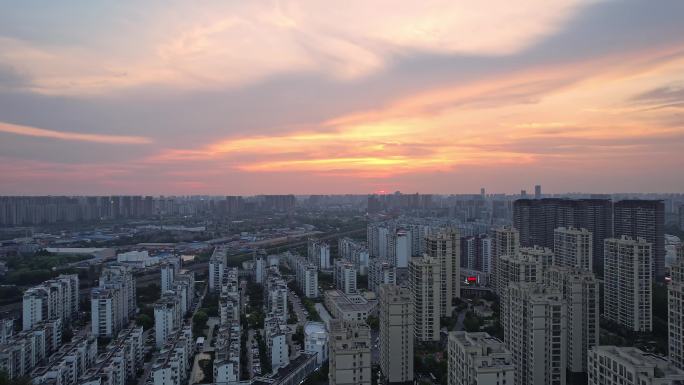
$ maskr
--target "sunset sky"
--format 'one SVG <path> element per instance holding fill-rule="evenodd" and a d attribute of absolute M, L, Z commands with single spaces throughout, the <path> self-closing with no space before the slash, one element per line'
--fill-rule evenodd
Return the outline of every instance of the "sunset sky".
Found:
<path fill-rule="evenodd" d="M 443 1 L 351 0 L 336 2 L 315 0 L 179 1 L 8 0 L 0 3 L 0 194 L 154 194 L 369 193 L 377 190 L 432 193 L 473 193 L 484 187 L 491 192 L 515 192 L 541 184 L 546 192 L 684 192 L 684 0 L 541 0 Z"/>

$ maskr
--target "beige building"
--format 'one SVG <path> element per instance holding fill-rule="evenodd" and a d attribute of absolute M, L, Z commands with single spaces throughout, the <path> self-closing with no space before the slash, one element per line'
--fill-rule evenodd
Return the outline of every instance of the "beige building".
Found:
<path fill-rule="evenodd" d="M 588 385 L 679 385 L 684 383 L 684 372 L 671 364 L 663 357 L 651 353 L 647 353 L 633 347 L 597 346 L 588 351 Z"/>
<path fill-rule="evenodd" d="M 379 291 L 380 359 L 380 367 L 384 377 L 389 384 L 412 383 L 414 376 L 413 372 L 414 352 L 414 310 L 410 289 L 393 285 L 381 285 Z"/>
<path fill-rule="evenodd" d="M 559 227 L 554 230 L 554 265 L 565 267 L 575 267 L 590 271 L 593 271 L 593 236 L 591 232 L 584 228 L 580 229 L 569 227 Z"/>
<path fill-rule="evenodd" d="M 352 384 L 357 385 L 371 385 L 371 344 L 370 329 L 368 325 L 363 322 L 334 319 L 330 321 L 329 360 L 329 384 L 332 385 Z"/>
<path fill-rule="evenodd" d="M 377 314 L 377 309 L 378 301 L 375 299 L 369 299 L 359 294 L 353 294 L 349 295 L 339 290 L 330 290 L 325 292 L 324 297 L 324 304 L 327 309 L 334 318 L 355 321 L 365 321 L 369 316 Z"/>
<path fill-rule="evenodd" d="M 564 385 L 566 380 L 567 352 L 566 344 L 567 338 L 567 307 L 560 290 L 535 283 L 510 283 L 507 289 L 507 294 L 502 302 L 502 316 L 507 321 L 503 324 L 505 345 L 513 355 L 513 361 L 516 367 L 514 385 Z"/>
<path fill-rule="evenodd" d="M 448 385 L 477 385 L 514 384 L 515 367 L 513 361 L 512 353 L 505 347 L 503 342 L 483 332 L 471 333 L 461 331 L 449 332 L 448 345 Z"/>
<path fill-rule="evenodd" d="M 671 363 L 680 369 L 684 369 L 684 244 L 678 246 L 677 251 L 678 258 L 671 267 L 671 282 L 668 286 L 668 308 L 669 358 Z"/>
<path fill-rule="evenodd" d="M 587 371 L 587 350 L 599 344 L 599 288 L 598 281 L 590 271 L 573 267 L 558 267 L 554 266 L 544 270 L 544 284 L 555 287 L 561 291 L 567 306 L 567 367 L 570 372 L 578 373 Z"/>
<path fill-rule="evenodd" d="M 457 229 L 443 229 L 436 233 L 426 236 L 426 253 L 440 262 L 440 290 L 441 294 L 440 313 L 441 317 L 450 317 L 453 312 L 453 298 L 460 298 L 460 235 Z"/>
<path fill-rule="evenodd" d="M 440 276 L 440 261 L 425 254 L 421 257 L 415 257 L 410 260 L 409 265 L 409 278 L 410 288 L 414 306 L 415 328 L 415 339 L 422 342 L 439 341 L 440 337 L 440 317 L 441 313 L 440 309 L 441 303 L 440 297 L 441 291 Z"/>
<path fill-rule="evenodd" d="M 623 236 L 619 238 L 612 238 L 604 240 L 604 317 L 636 332 L 652 332 L 652 286 L 653 282 L 652 267 L 652 245 L 643 238 L 634 239 L 628 236 Z"/>
<path fill-rule="evenodd" d="M 506 227 L 497 228 L 493 231 L 492 244 L 492 262 L 491 271 L 493 272 L 494 278 L 492 281 L 495 286 L 496 292 L 500 295 L 505 289 L 497 287 L 499 280 L 498 263 L 501 256 L 508 255 L 517 255 L 519 248 L 519 232 L 514 228 L 506 226 Z"/>

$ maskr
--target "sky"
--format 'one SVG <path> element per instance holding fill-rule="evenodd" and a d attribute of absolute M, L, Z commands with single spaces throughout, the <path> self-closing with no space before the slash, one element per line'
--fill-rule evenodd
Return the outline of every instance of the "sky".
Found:
<path fill-rule="evenodd" d="M 472 2 L 447 0 L 350 0 L 333 3 L 319 0 L 181 1 L 0 0 L 0 195 L 181 194 L 326 194 L 389 191 L 437 193 L 515 192 L 541 184 L 545 192 L 684 192 L 684 2 L 680 0 L 493 0 Z"/>

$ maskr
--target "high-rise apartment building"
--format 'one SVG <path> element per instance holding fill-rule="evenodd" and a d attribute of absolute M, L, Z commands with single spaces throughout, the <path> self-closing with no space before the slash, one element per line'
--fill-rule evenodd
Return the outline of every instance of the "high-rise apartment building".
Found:
<path fill-rule="evenodd" d="M 514 385 L 564 385 L 566 380 L 567 352 L 566 344 L 567 338 L 567 306 L 560 290 L 536 283 L 510 283 L 506 289 L 507 293 L 502 302 L 502 318 L 506 320 L 503 324 L 505 345 L 513 355 L 513 361 L 516 367 Z"/>
<path fill-rule="evenodd" d="M 521 199 L 514 202 L 513 209 L 514 213 L 513 218 L 514 227 L 520 232 L 520 245 L 529 247 L 537 245 L 549 248 L 554 248 L 554 232 L 556 228 L 564 227 L 586 228 L 593 236 L 593 253 L 594 271 L 602 276 L 603 270 L 603 240 L 613 236 L 613 219 L 612 202 L 607 199 L 580 199 L 576 200 L 555 198 L 543 198 L 541 199 Z"/>
<path fill-rule="evenodd" d="M 70 275 L 61 275 L 56 278 L 46 281 L 39 285 L 28 289 L 24 292 L 22 308 L 22 322 L 23 330 L 30 330 L 37 324 L 44 321 L 59 319 L 66 324 L 77 316 L 79 304 L 79 282 L 78 275 L 72 274 Z"/>
<path fill-rule="evenodd" d="M 227 260 L 227 249 L 217 246 L 214 250 L 212 255 L 209 261 L 209 268 L 208 281 L 209 279 L 208 290 L 211 292 L 216 292 L 220 291 L 221 285 L 225 273 Z"/>
<path fill-rule="evenodd" d="M 159 349 L 165 345 L 168 337 L 174 333 L 177 329 L 181 327 L 183 314 L 181 310 L 181 305 L 178 296 L 173 292 L 165 292 L 161 297 L 154 305 L 155 339 L 157 349 Z"/>
<path fill-rule="evenodd" d="M 441 272 L 440 261 L 425 254 L 421 257 L 416 257 L 412 258 L 409 264 L 409 285 L 414 303 L 415 339 L 422 342 L 439 341 L 440 337 L 441 293 L 441 281 L 440 283 Z"/>
<path fill-rule="evenodd" d="M 369 271 L 368 280 L 369 290 L 377 293 L 381 284 L 396 284 L 396 268 L 390 263 L 381 259 L 373 259 L 369 266 Z"/>
<path fill-rule="evenodd" d="M 624 200 L 614 203 L 614 233 L 616 238 L 626 235 L 635 238 L 640 237 L 652 244 L 653 269 L 654 279 L 661 279 L 664 275 L 665 250 L 664 241 L 664 205 L 662 201 L 652 200 Z"/>
<path fill-rule="evenodd" d="M 346 294 L 353 294 L 357 293 L 357 271 L 352 263 L 348 261 L 344 260 L 335 260 L 334 281 L 336 288 L 342 291 Z"/>
<path fill-rule="evenodd" d="M 161 285 L 161 292 L 163 293 L 167 291 L 172 290 L 175 276 L 177 269 L 175 265 L 171 263 L 167 262 L 160 263 Z"/>
<path fill-rule="evenodd" d="M 629 329 L 636 332 L 650 332 L 652 328 L 652 286 L 653 282 L 652 269 L 652 245 L 643 238 L 633 238 L 626 235 L 619 238 L 606 239 L 604 254 L 605 261 L 604 284 L 604 317 Z"/>
<path fill-rule="evenodd" d="M 560 267 L 552 266 L 544 271 L 544 284 L 559 289 L 567 306 L 567 338 L 566 342 L 567 354 L 567 367 L 569 372 L 580 373 L 587 371 L 587 350 L 599 343 L 599 287 L 598 282 L 590 271 L 573 267 Z"/>
<path fill-rule="evenodd" d="M 497 286 L 499 279 L 498 264 L 501 257 L 505 255 L 517 255 L 519 248 L 519 234 L 516 229 L 509 227 L 502 227 L 493 230 L 492 243 L 492 271 L 494 276 L 492 280 L 494 283 L 495 288 L 498 294 L 502 293 L 503 288 L 501 289 Z"/>
<path fill-rule="evenodd" d="M 334 319 L 329 324 L 330 329 L 329 352 L 329 381 L 330 385 L 352 384 L 361 385 L 371 385 L 371 336 L 369 326 L 362 321 L 353 321 Z"/>
<path fill-rule="evenodd" d="M 381 285 L 379 290 L 380 360 L 380 366 L 384 379 L 391 384 L 413 384 L 414 320 L 414 308 L 410 289 L 392 285 Z"/>
<path fill-rule="evenodd" d="M 554 264 L 558 266 L 567 267 L 575 267 L 590 271 L 593 271 L 593 235 L 586 229 L 581 229 L 560 227 L 554 230 L 554 244 L 553 248 L 554 254 Z"/>
<path fill-rule="evenodd" d="M 135 281 L 132 274 L 132 270 L 128 267 L 119 265 L 111 265 L 103 268 L 99 282 L 99 287 L 92 289 L 91 294 L 91 313 L 92 333 L 97 337 L 115 337 L 121 329 L 125 327 L 130 319 L 135 316 L 137 310 Z"/>
<path fill-rule="evenodd" d="M 473 385 L 514 384 L 515 369 L 512 354 L 505 346 L 503 342 L 483 332 L 471 333 L 460 331 L 449 332 L 448 345 L 448 385 Z"/>
<path fill-rule="evenodd" d="M 439 261 L 440 265 L 440 316 L 444 317 L 448 317 L 452 316 L 453 310 L 453 298 L 460 298 L 460 235 L 457 229 L 445 229 L 427 236 L 426 241 L 426 253 L 431 257 Z"/>
<path fill-rule="evenodd" d="M 588 353 L 588 385 L 676 385 L 684 383 L 684 372 L 672 365 L 664 358 L 654 354 L 644 352 L 634 347 L 597 346 L 590 349 Z"/>
<path fill-rule="evenodd" d="M 332 267 L 331 263 L 330 254 L 330 245 L 323 241 L 310 239 L 308 243 L 308 250 L 307 255 L 309 262 L 315 265 L 322 270 L 327 270 Z"/>
<path fill-rule="evenodd" d="M 677 258 L 670 268 L 671 272 L 671 282 L 668 286 L 668 338 L 669 358 L 672 364 L 678 368 L 684 370 L 684 244 L 677 246 Z"/>

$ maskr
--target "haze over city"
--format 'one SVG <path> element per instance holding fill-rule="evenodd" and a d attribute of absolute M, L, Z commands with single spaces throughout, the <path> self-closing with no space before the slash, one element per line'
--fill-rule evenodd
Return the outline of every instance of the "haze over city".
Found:
<path fill-rule="evenodd" d="M 679 192 L 684 190 L 684 78 L 684 3 L 677 0 L 649 1 L 494 1 L 471 3 L 447 1 L 347 1 L 333 6 L 326 2 L 285 0 L 237 2 L 145 2 L 133 1 L 5 2 L 0 9 L 0 195 L 212 194 L 312 194 L 392 192 L 471 193 L 485 185 L 490 192 L 517 192 L 541 182 L 547 193 L 580 192 Z"/>

